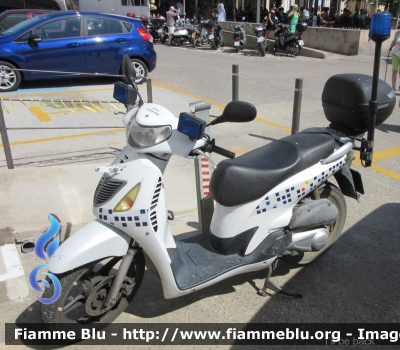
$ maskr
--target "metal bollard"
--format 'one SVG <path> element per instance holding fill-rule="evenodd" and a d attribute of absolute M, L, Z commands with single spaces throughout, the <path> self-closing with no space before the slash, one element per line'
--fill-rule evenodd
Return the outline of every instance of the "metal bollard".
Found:
<path fill-rule="evenodd" d="M 301 111 L 302 88 L 303 83 L 303 79 L 299 78 L 296 78 L 295 84 L 294 101 L 293 108 L 292 125 L 292 129 L 291 134 L 294 134 L 299 132 L 300 115 Z"/>
<path fill-rule="evenodd" d="M 147 79 L 147 101 L 148 103 L 152 103 L 153 102 L 152 91 L 152 86 L 151 79 Z"/>
<path fill-rule="evenodd" d="M 14 166 L 11 152 L 11 148 L 9 142 L 6 125 L 5 122 L 2 105 L 0 100 L 0 130 L 3 146 L 8 169 L 14 169 Z"/>
<path fill-rule="evenodd" d="M 239 67 L 237 64 L 233 64 L 235 65 L 232 65 L 232 101 L 237 101 L 239 98 Z"/>
<path fill-rule="evenodd" d="M 198 211 L 199 227 L 199 232 L 208 232 L 210 228 L 212 218 L 214 210 L 214 204 L 209 192 L 209 185 L 213 168 L 208 159 L 202 156 L 194 160 L 195 170 L 196 190 Z M 210 104 L 202 101 L 189 103 L 190 110 L 196 117 L 205 120 L 208 124 L 210 120 L 209 115 Z M 210 136 L 209 128 L 208 126 L 205 131 Z M 207 153 L 207 155 L 211 157 L 211 155 Z"/>

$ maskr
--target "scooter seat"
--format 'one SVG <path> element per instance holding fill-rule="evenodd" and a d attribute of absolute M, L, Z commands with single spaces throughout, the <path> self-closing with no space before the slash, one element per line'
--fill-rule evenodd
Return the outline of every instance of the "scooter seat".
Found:
<path fill-rule="evenodd" d="M 317 163 L 333 153 L 335 142 L 333 136 L 327 134 L 305 133 L 298 133 L 278 140 L 247 153 L 234 159 L 228 159 L 219 163 L 217 168 L 213 173 L 210 183 L 210 193 L 213 199 L 220 204 L 229 207 L 244 204 L 262 197 L 280 183 L 298 173 Z"/>

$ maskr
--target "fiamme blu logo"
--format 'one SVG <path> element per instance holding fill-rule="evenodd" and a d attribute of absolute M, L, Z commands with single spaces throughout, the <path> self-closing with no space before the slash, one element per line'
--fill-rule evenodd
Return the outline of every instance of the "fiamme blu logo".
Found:
<path fill-rule="evenodd" d="M 50 226 L 47 231 L 42 234 L 38 239 L 35 246 L 35 253 L 38 257 L 47 262 L 53 255 L 59 245 L 59 234 L 61 225 L 57 219 L 49 213 L 48 216 L 50 222 Z M 54 288 L 54 293 L 52 297 L 48 298 L 44 298 L 37 296 L 36 297 L 42 304 L 50 304 L 56 301 L 60 297 L 61 291 L 61 286 L 60 282 L 56 276 L 49 272 L 41 272 L 45 276 L 41 281 L 44 286 L 48 288 L 51 286 L 46 279 L 46 275 L 52 281 Z M 38 283 L 38 279 L 39 271 L 43 269 L 50 269 L 49 264 L 42 264 L 35 267 L 31 272 L 29 276 L 29 281 L 33 289 L 39 292 L 43 293 L 44 291 Z"/>

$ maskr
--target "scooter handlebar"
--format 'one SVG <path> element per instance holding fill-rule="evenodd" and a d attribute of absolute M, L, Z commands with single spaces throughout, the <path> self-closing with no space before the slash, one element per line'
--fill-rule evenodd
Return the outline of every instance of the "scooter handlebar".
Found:
<path fill-rule="evenodd" d="M 220 147 L 213 145 L 212 144 L 211 151 L 212 152 L 216 153 L 227 158 L 234 159 L 235 157 L 235 153 L 229 151 Z"/>

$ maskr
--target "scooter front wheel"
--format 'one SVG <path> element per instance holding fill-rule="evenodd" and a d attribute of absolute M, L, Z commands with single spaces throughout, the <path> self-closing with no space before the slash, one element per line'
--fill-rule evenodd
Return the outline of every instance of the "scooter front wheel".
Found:
<path fill-rule="evenodd" d="M 325 247 L 319 251 L 313 252 L 308 252 L 300 253 L 294 256 L 288 255 L 282 256 L 282 260 L 289 263 L 293 265 L 304 265 L 310 263 L 319 257 L 327 251 L 339 238 L 342 234 L 346 219 L 347 209 L 346 202 L 344 197 L 341 191 L 331 183 L 326 183 L 328 184 L 319 191 L 320 198 L 327 198 L 337 207 L 338 211 L 338 216 L 334 224 L 329 227 L 328 241 Z"/>
<path fill-rule="evenodd" d="M 74 324 L 85 323 L 89 324 L 94 323 L 107 325 L 115 320 L 126 308 L 135 296 L 139 288 L 143 278 L 145 267 L 145 258 L 142 250 L 139 250 L 135 255 L 122 284 L 121 288 L 117 295 L 116 301 L 113 306 L 105 307 L 104 303 L 116 274 L 120 262 L 123 257 L 118 257 L 106 258 L 100 261 L 93 262 L 84 266 L 79 269 L 62 274 L 57 276 L 61 285 L 61 296 L 53 303 L 48 305 L 42 304 L 41 311 L 41 319 L 47 328 L 58 330 L 63 330 L 62 324 L 70 323 Z M 54 295 L 54 287 L 49 278 L 50 287 L 45 289 L 43 296 L 45 298 L 49 298 Z"/>

